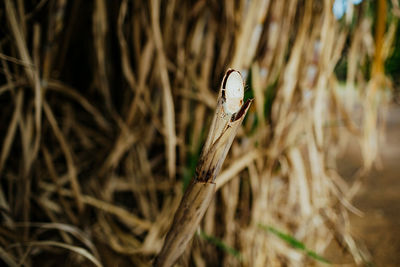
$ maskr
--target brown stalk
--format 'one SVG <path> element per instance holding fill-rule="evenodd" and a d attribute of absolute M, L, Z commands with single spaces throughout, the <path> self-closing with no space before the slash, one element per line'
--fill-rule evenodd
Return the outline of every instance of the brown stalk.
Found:
<path fill-rule="evenodd" d="M 243 104 L 238 112 L 232 115 L 225 113 L 224 107 L 225 99 L 223 92 L 224 81 L 221 86 L 216 109 L 208 136 L 196 168 L 195 177 L 187 189 L 175 214 L 172 225 L 167 235 L 161 250 L 154 262 L 154 266 L 162 266 L 167 267 L 173 265 L 186 249 L 207 209 L 214 195 L 216 188 L 215 179 L 219 172 L 230 148 L 234 138 L 250 106 L 252 100 L 247 101 Z M 231 70 L 227 70 L 223 81 L 226 80 Z"/>
<path fill-rule="evenodd" d="M 64 153 L 69 175 L 69 177 L 76 202 L 79 212 L 83 211 L 84 203 L 83 205 L 80 186 L 77 175 L 77 169 L 73 159 L 73 156 L 70 147 L 57 123 L 57 121 L 49 105 L 45 101 L 43 106 L 45 114 L 53 130 L 56 137 L 59 142 L 62 149 Z"/>
<path fill-rule="evenodd" d="M 23 28 L 18 22 L 15 8 L 13 2 L 8 0 L 4 2 L 8 21 L 10 26 L 11 32 L 15 41 L 18 53 L 22 62 L 24 62 L 30 67 L 24 68 L 26 73 L 27 77 L 33 88 L 35 96 L 34 105 L 35 103 L 35 127 L 36 133 L 34 141 L 32 147 L 32 152 L 28 161 L 26 164 L 25 175 L 27 175 L 35 158 L 36 158 L 39 150 L 40 139 L 41 135 L 42 105 L 42 91 L 40 83 L 39 74 L 37 70 L 37 66 L 34 65 L 31 57 L 28 51 L 27 44 L 25 37 Z M 37 40 L 38 39 L 34 38 L 34 47 L 37 47 Z"/>
<path fill-rule="evenodd" d="M 172 91 L 170 81 L 168 74 L 166 58 L 164 51 L 162 37 L 159 23 L 160 9 L 160 2 L 155 0 L 151 1 L 151 21 L 152 31 L 154 36 L 154 40 L 158 56 L 157 61 L 159 68 L 160 73 L 159 73 L 161 82 L 163 87 L 163 100 L 162 104 L 163 110 L 163 119 L 166 135 L 166 144 L 167 166 L 168 174 L 170 178 L 174 177 L 176 172 L 175 168 L 176 156 L 175 150 L 176 144 L 175 119 L 174 104 L 172 95 Z"/>

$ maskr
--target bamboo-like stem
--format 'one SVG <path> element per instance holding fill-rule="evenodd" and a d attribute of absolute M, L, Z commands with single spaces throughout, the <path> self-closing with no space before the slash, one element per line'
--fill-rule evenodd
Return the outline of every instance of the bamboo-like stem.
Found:
<path fill-rule="evenodd" d="M 234 88 L 227 88 L 227 81 L 230 75 L 237 71 L 230 69 L 226 73 L 221 84 L 216 111 L 214 115 L 210 130 L 199 161 L 196 170 L 195 176 L 185 193 L 177 210 L 171 227 L 167 235 L 162 248 L 155 260 L 153 265 L 167 267 L 173 265 L 183 252 L 192 238 L 214 195 L 216 187 L 214 181 L 220 170 L 237 132 L 250 106 L 252 100 L 248 100 L 242 105 L 243 94 L 239 100 L 230 96 L 226 91 Z M 238 101 L 238 111 L 232 114 L 228 112 L 235 108 L 235 101 Z M 240 86 L 243 86 L 243 82 L 240 77 Z"/>

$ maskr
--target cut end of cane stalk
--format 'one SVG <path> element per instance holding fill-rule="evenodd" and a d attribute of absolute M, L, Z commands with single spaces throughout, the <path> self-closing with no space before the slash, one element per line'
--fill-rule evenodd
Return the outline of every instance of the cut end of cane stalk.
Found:
<path fill-rule="evenodd" d="M 222 89 L 222 97 L 224 101 L 224 112 L 227 114 L 233 114 L 239 111 L 242 106 L 243 102 L 244 92 L 244 82 L 240 72 L 232 69 L 227 71 L 224 79 Z"/>
<path fill-rule="evenodd" d="M 244 85 L 242 77 L 239 71 L 229 69 L 226 73 L 223 80 L 216 108 L 208 136 L 198 163 L 196 169 L 195 177 L 185 192 L 184 196 L 175 214 L 172 225 L 165 239 L 162 249 L 154 261 L 153 266 L 160 267 L 168 267 L 172 266 L 184 251 L 192 238 L 214 195 L 216 186 L 215 181 L 240 126 L 250 106 L 252 100 L 248 100 L 243 105 L 244 89 Z"/>

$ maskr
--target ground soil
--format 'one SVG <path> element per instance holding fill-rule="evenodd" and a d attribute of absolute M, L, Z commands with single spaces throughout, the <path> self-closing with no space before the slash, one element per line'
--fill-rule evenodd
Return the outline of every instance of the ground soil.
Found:
<path fill-rule="evenodd" d="M 385 142 L 381 143 L 379 148 L 381 159 L 381 166 L 375 168 L 366 176 L 362 187 L 353 200 L 353 204 L 365 214 L 361 217 L 356 215 L 350 215 L 351 227 L 353 235 L 357 241 L 363 243 L 371 255 L 371 266 L 400 266 L 400 105 L 391 105 L 389 109 L 389 115 L 387 119 L 387 128 Z M 360 154 L 358 149 L 350 145 L 343 159 L 339 161 L 342 174 L 349 179 L 354 172 L 361 166 Z"/>

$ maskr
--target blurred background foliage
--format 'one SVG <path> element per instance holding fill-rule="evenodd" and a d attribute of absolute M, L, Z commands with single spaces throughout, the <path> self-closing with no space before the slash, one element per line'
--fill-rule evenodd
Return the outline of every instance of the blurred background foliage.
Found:
<path fill-rule="evenodd" d="M 4 0 L 0 5 L 0 100 L 1 106 L 0 211 L 2 223 L 0 227 L 0 260 L 11 266 L 93 265 L 98 266 L 148 266 L 159 250 L 185 187 L 192 178 L 211 118 L 221 80 L 228 67 L 241 71 L 246 80 L 246 97 L 255 101 L 216 181 L 218 191 L 201 224 L 201 230 L 180 260 L 179 265 L 210 266 L 305 266 L 340 262 L 322 257 L 326 250 L 339 247 L 351 256 L 347 264 L 362 264 L 370 261 L 369 253 L 351 236 L 348 213 L 361 213 L 351 203 L 365 174 L 376 162 L 379 139 L 383 133 L 386 107 L 399 88 L 400 50 L 398 20 L 400 12 L 398 0 L 358 1 L 266 0 L 214 1 L 210 0 L 130 1 Z M 351 183 L 339 176 L 336 159 L 354 137 L 362 151 L 363 163 Z M 341 5 L 342 11 L 334 11 L 334 5 Z"/>

